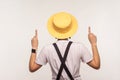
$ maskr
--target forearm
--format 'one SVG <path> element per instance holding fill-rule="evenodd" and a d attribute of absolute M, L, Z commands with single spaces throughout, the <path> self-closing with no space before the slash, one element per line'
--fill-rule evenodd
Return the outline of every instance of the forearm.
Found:
<path fill-rule="evenodd" d="M 32 71 L 34 67 L 35 63 L 36 55 L 36 53 L 31 53 L 29 64 L 29 70 Z"/>
<path fill-rule="evenodd" d="M 98 67 L 99 69 L 100 65 L 100 58 L 97 46 L 97 44 L 91 44 L 92 51 L 93 55 L 93 60 L 97 68 Z"/>
<path fill-rule="evenodd" d="M 38 54 L 34 53 L 31 53 L 29 65 L 29 70 L 30 72 L 34 72 L 39 69 L 42 65 L 37 64 L 35 61 L 36 59 L 36 55 Z"/>

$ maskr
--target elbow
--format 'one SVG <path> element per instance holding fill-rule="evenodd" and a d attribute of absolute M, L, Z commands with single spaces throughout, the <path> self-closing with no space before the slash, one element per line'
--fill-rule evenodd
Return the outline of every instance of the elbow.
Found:
<path fill-rule="evenodd" d="M 92 61 L 87 63 L 88 65 L 94 69 L 99 70 L 100 68 L 100 62 L 96 63 L 93 59 Z"/>
<path fill-rule="evenodd" d="M 34 70 L 30 69 L 29 70 L 31 73 L 36 72 Z"/>
<path fill-rule="evenodd" d="M 38 70 L 42 65 L 35 64 L 33 65 L 29 65 L 29 70 L 30 72 L 34 72 Z"/>
<path fill-rule="evenodd" d="M 32 73 L 36 71 L 33 67 L 29 67 L 29 71 Z"/>
<path fill-rule="evenodd" d="M 99 70 L 100 69 L 100 65 L 96 65 L 95 64 L 94 69 Z"/>
<path fill-rule="evenodd" d="M 95 68 L 94 66 L 94 69 L 99 70 L 100 68 L 100 66 L 96 66 Z"/>

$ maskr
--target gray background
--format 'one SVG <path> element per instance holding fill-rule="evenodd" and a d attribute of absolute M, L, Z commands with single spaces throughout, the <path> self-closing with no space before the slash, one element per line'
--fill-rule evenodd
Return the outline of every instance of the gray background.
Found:
<path fill-rule="evenodd" d="M 30 73 L 28 67 L 29 60 L 31 48 L 31 39 L 34 34 L 34 30 L 38 28 L 39 38 L 39 51 L 40 51 L 42 47 L 55 41 L 57 41 L 48 33 L 47 28 L 47 21 L 49 17 L 53 14 L 57 12 L 65 11 L 70 13 L 76 17 L 78 21 L 79 26 L 78 30 L 74 36 L 73 35 L 72 40 L 78 42 L 78 41 L 83 43 L 87 46 L 89 50 L 91 50 L 89 42 L 87 37 L 88 31 L 88 26 L 91 26 L 92 30 L 92 32 L 96 34 L 98 38 L 98 46 L 101 59 L 101 69 L 97 71 L 82 63 L 80 72 L 83 80 L 120 80 L 120 75 L 119 77 L 120 71 L 119 72 L 120 64 L 119 58 L 120 54 L 120 49 L 119 51 L 120 45 L 120 38 L 119 33 L 120 35 L 120 28 L 119 30 L 120 24 L 120 1 L 118 0 L 0 0 L 0 80 L 51 80 L 51 71 L 49 65 L 43 66 L 41 69 L 34 73 Z"/>

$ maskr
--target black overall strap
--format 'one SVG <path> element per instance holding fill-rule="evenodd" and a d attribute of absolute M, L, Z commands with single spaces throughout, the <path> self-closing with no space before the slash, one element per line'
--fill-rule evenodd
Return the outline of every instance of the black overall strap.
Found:
<path fill-rule="evenodd" d="M 56 80 L 59 80 L 63 69 L 64 68 L 67 74 L 71 80 L 74 80 L 72 76 L 65 63 L 68 53 L 70 46 L 72 43 L 71 41 L 70 41 L 67 46 L 66 50 L 65 51 L 64 57 L 63 58 L 59 50 L 57 45 L 56 44 L 56 43 L 53 44 L 55 48 L 61 62 L 61 65 L 57 76 Z"/>

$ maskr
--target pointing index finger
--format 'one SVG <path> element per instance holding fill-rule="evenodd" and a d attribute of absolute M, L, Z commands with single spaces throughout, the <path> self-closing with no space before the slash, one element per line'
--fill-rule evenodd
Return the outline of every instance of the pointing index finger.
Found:
<path fill-rule="evenodd" d="M 91 33 L 91 29 L 89 25 L 88 32 Z"/>
<path fill-rule="evenodd" d="M 36 38 L 38 36 L 38 32 L 36 28 L 35 33 Z"/>

